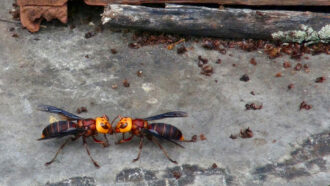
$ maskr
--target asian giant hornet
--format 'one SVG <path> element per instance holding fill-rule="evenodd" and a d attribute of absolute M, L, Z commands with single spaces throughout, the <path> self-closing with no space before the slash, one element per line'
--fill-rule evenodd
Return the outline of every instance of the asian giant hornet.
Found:
<path fill-rule="evenodd" d="M 53 106 L 45 105 L 39 105 L 38 110 L 46 112 L 60 114 L 65 120 L 52 123 L 43 129 L 41 138 L 37 140 L 44 140 L 54 138 L 58 138 L 70 135 L 75 136 L 66 140 L 60 147 L 51 161 L 45 163 L 45 165 L 50 165 L 56 158 L 59 153 L 70 140 L 73 141 L 81 137 L 83 141 L 83 144 L 91 160 L 96 167 L 99 167 L 98 163 L 94 160 L 90 154 L 86 141 L 86 137 L 92 137 L 95 142 L 101 144 L 105 147 L 109 146 L 108 140 L 105 134 L 112 134 L 113 132 L 111 124 L 106 114 L 101 117 L 96 117 L 95 119 L 89 118 L 85 119 L 75 115 L 66 111 Z M 98 140 L 94 137 L 99 133 L 104 134 L 105 141 Z"/>
<path fill-rule="evenodd" d="M 171 159 L 165 150 L 156 138 L 161 139 L 165 139 L 182 148 L 185 148 L 173 140 L 178 140 L 184 142 L 194 142 L 198 139 L 196 135 L 193 136 L 191 140 L 185 140 L 183 136 L 181 131 L 177 128 L 169 124 L 163 123 L 147 123 L 150 121 L 166 118 L 177 117 L 187 117 L 187 113 L 179 111 L 169 112 L 157 115 L 142 119 L 133 119 L 129 117 L 125 117 L 117 116 L 121 119 L 117 124 L 115 130 L 116 133 L 122 133 L 124 138 L 116 143 L 119 144 L 127 142 L 131 140 L 135 136 L 140 137 L 140 140 L 138 156 L 133 161 L 133 162 L 137 161 L 140 157 L 143 145 L 144 137 L 152 141 L 159 146 L 159 147 L 170 161 L 176 164 L 178 163 Z M 131 136 L 125 140 L 124 134 L 130 132 Z"/>

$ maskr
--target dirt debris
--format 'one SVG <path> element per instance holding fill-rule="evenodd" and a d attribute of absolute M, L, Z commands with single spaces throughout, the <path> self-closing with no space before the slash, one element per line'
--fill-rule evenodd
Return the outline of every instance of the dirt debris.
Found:
<path fill-rule="evenodd" d="M 143 71 L 142 70 L 138 70 L 137 73 L 136 73 L 138 77 L 142 77 L 143 73 Z"/>
<path fill-rule="evenodd" d="M 288 89 L 290 90 L 294 88 L 294 83 L 293 85 L 292 83 L 288 85 Z"/>
<path fill-rule="evenodd" d="M 200 140 L 203 141 L 207 139 L 204 134 L 200 134 Z"/>
<path fill-rule="evenodd" d="M 123 82 L 123 86 L 127 88 L 131 85 L 130 84 L 126 78 Z"/>
<path fill-rule="evenodd" d="M 209 65 L 206 65 L 202 67 L 201 74 L 205 75 L 206 76 L 211 76 L 214 72 L 213 67 Z"/>
<path fill-rule="evenodd" d="M 284 61 L 283 63 L 283 67 L 286 68 L 291 68 L 291 63 L 288 61 Z"/>
<path fill-rule="evenodd" d="M 322 76 L 317 78 L 316 78 L 315 82 L 318 83 L 323 83 L 326 79 L 326 78 Z"/>
<path fill-rule="evenodd" d="M 300 110 L 305 109 L 306 110 L 310 110 L 312 107 L 313 106 L 308 104 L 304 101 L 300 104 L 299 109 Z"/>
<path fill-rule="evenodd" d="M 85 33 L 85 36 L 83 36 L 87 39 L 88 39 L 96 35 L 96 33 L 94 32 L 89 32 Z"/>
<path fill-rule="evenodd" d="M 257 64 L 257 63 L 255 59 L 256 58 L 251 58 L 250 60 L 250 64 L 254 65 L 255 67 Z"/>
<path fill-rule="evenodd" d="M 295 67 L 294 68 L 295 71 L 300 71 L 302 68 L 303 67 L 301 63 L 297 63 Z"/>
<path fill-rule="evenodd" d="M 263 105 L 261 104 L 253 103 L 249 103 L 251 104 L 246 104 L 245 106 L 246 110 L 258 110 L 262 109 Z"/>
<path fill-rule="evenodd" d="M 177 54 L 183 54 L 187 52 L 188 51 L 186 47 L 183 45 L 178 48 L 177 49 Z"/>
<path fill-rule="evenodd" d="M 243 74 L 245 75 L 241 76 L 240 81 L 248 82 L 250 79 L 248 75 L 247 74 Z"/>
<path fill-rule="evenodd" d="M 275 74 L 275 77 L 282 77 L 282 72 L 279 72 Z"/>
<path fill-rule="evenodd" d="M 115 49 L 113 48 L 110 50 L 112 54 L 117 54 L 119 52 Z"/>
<path fill-rule="evenodd" d="M 254 135 L 252 130 L 248 127 L 249 128 L 243 129 L 242 128 L 238 134 L 231 134 L 230 137 L 232 139 L 237 139 L 238 137 L 243 138 L 252 138 L 253 136 Z"/>
<path fill-rule="evenodd" d="M 241 128 L 240 133 L 240 137 L 243 138 L 252 138 L 253 137 L 253 133 L 251 129 L 248 127 L 247 129 L 243 130 Z"/>

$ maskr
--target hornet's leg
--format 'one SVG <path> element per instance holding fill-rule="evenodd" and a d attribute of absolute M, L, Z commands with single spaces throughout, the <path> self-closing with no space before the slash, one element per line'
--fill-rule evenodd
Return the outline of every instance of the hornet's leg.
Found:
<path fill-rule="evenodd" d="M 60 147 L 57 151 L 55 155 L 51 161 L 45 163 L 46 166 L 51 165 L 49 164 L 53 163 L 57 156 L 68 142 L 70 142 L 70 140 L 73 141 L 79 138 L 81 136 L 75 136 L 77 137 L 68 138 Z"/>
<path fill-rule="evenodd" d="M 93 139 L 95 143 L 98 143 L 103 145 L 103 147 L 105 147 L 109 146 L 108 142 L 106 141 L 99 140 L 94 137 L 96 136 L 92 136 Z M 106 139 L 107 141 L 107 138 Z"/>
<path fill-rule="evenodd" d="M 191 139 L 192 140 L 179 140 L 182 142 L 196 142 L 197 140 L 197 135 L 193 135 Z"/>
<path fill-rule="evenodd" d="M 177 162 L 171 159 L 165 150 L 157 140 L 153 137 L 151 137 L 151 139 L 154 143 L 158 145 L 159 147 L 163 152 L 168 159 L 169 160 L 173 163 L 177 164 Z"/>
<path fill-rule="evenodd" d="M 90 152 L 87 145 L 86 141 L 86 137 L 83 137 L 83 143 L 86 150 L 91 160 L 95 166 L 95 167 L 99 168 L 100 167 L 96 161 L 94 160 L 90 154 Z"/>
<path fill-rule="evenodd" d="M 137 158 L 133 159 L 133 162 L 137 161 L 138 160 L 139 160 L 141 152 L 142 152 L 144 137 L 143 136 L 141 137 L 140 138 L 139 151 Z"/>
<path fill-rule="evenodd" d="M 125 140 L 123 135 L 123 139 L 117 142 L 116 143 L 116 144 L 120 144 L 130 141 L 133 137 L 135 135 L 131 134 L 132 135 L 128 138 L 126 139 Z M 124 133 L 123 134 L 124 136 Z"/>
<path fill-rule="evenodd" d="M 110 146 L 108 139 L 105 133 L 104 136 L 106 143 L 104 146 L 105 147 Z"/>

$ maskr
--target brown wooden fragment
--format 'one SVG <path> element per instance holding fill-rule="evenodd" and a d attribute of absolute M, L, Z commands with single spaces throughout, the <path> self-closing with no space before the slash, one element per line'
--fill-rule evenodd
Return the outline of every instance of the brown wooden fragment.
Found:
<path fill-rule="evenodd" d="M 247 38 L 258 39 L 271 39 L 275 36 L 273 34 L 279 31 L 301 30 L 302 27 L 312 29 L 318 31 L 322 28 L 327 30 L 330 26 L 330 15 L 325 13 L 321 13 L 294 11 L 283 11 L 271 10 L 267 11 L 244 9 L 225 9 L 221 10 L 214 8 L 209 8 L 196 6 L 176 5 L 167 5 L 166 8 L 155 8 L 140 6 L 114 4 L 107 6 L 102 18 L 103 23 L 108 23 L 115 26 L 131 27 L 137 29 L 194 35 L 241 39 Z M 295 32 L 293 32 L 292 37 L 294 36 Z"/>

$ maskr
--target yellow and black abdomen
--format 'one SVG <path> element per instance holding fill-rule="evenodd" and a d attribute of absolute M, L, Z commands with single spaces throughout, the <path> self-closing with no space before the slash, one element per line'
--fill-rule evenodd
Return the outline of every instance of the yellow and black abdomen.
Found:
<path fill-rule="evenodd" d="M 148 130 L 152 130 L 157 133 L 158 136 L 159 134 L 159 137 L 167 138 L 168 139 L 179 140 L 183 140 L 183 136 L 181 131 L 177 128 L 169 124 L 161 123 L 151 123 L 153 124 L 149 124 L 148 128 L 150 129 Z"/>
<path fill-rule="evenodd" d="M 46 127 L 44 129 L 42 132 L 42 135 L 40 139 L 37 140 L 41 140 L 48 139 L 52 138 L 61 137 L 69 135 L 75 135 L 80 133 L 84 131 L 83 130 L 78 128 L 76 123 L 69 121 L 59 121 L 50 124 Z"/>

